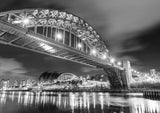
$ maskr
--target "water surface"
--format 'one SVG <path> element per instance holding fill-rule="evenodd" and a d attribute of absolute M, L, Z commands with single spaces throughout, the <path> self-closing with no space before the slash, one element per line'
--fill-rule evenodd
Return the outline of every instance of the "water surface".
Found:
<path fill-rule="evenodd" d="M 152 100 L 143 98 L 143 96 L 139 96 L 135 97 L 136 96 L 123 96 L 120 94 L 116 94 L 112 95 L 108 93 L 91 93 L 81 92 L 83 93 L 63 92 L 39 92 L 35 93 L 31 92 L 1 92 L 0 95 L 0 113 L 160 113 L 160 101 L 156 100 Z"/>

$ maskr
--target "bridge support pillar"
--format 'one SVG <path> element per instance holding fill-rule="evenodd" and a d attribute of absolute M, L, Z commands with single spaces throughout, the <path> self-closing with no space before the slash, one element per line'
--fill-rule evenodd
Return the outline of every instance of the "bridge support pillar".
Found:
<path fill-rule="evenodd" d="M 111 85 L 111 89 L 128 89 L 130 88 L 131 76 L 132 76 L 130 62 L 128 61 L 124 61 L 123 64 L 124 70 L 121 70 L 117 68 L 113 67 L 105 67 L 104 70 L 105 71 L 107 75 Z"/>
<path fill-rule="evenodd" d="M 107 75 L 111 85 L 111 89 L 124 89 L 125 85 L 124 87 L 123 78 L 123 77 L 125 74 L 123 70 L 120 70 L 116 68 L 112 67 L 107 67 L 109 68 L 104 68 L 104 72 L 105 71 Z"/>
<path fill-rule="evenodd" d="M 123 65 L 125 73 L 125 77 L 126 79 L 125 83 L 129 89 L 130 87 L 130 85 L 132 81 L 132 71 L 130 61 L 126 60 L 124 62 L 123 60 Z"/>

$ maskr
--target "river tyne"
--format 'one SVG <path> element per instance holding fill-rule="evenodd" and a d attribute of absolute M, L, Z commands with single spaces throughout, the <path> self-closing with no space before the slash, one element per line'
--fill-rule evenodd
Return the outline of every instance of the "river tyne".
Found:
<path fill-rule="evenodd" d="M 125 96 L 121 94 L 100 93 L 78 92 L 35 92 L 8 92 L 2 91 L 4 92 L 0 92 L 0 113 L 160 113 L 160 101 L 155 99 L 155 100 L 145 98 L 141 95 L 135 96 L 134 94 L 130 95 L 129 94 L 125 94 Z"/>

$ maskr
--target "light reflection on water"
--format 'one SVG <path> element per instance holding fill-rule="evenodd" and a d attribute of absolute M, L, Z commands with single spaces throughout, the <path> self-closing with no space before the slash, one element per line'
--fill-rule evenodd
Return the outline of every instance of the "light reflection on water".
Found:
<path fill-rule="evenodd" d="M 141 97 L 128 97 L 116 96 L 112 96 L 108 93 L 88 93 L 84 92 L 80 93 L 72 93 L 74 92 L 66 93 L 46 92 L 39 92 L 35 93 L 31 92 L 1 92 L 0 95 L 0 113 L 20 113 L 21 111 L 25 111 L 25 113 L 32 113 L 30 112 L 39 113 L 49 113 L 53 112 L 60 113 L 69 113 L 67 112 L 74 113 L 107 113 L 156 113 L 160 113 L 160 101 L 145 99 Z"/>

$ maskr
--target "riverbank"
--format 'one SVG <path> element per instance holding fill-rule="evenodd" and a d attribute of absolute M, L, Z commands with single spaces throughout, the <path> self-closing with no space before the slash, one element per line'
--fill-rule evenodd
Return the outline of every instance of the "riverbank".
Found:
<path fill-rule="evenodd" d="M 32 90 L 34 89 L 11 89 L 7 90 L 0 90 L 1 91 L 25 91 L 40 92 L 101 92 L 116 93 L 140 93 L 144 91 L 136 90 L 123 90 L 125 89 L 122 90 L 118 89 L 114 90 L 106 89 L 48 89 L 50 90 L 44 89 L 40 89 L 34 90 L 36 89 Z"/>
<path fill-rule="evenodd" d="M 131 89 L 127 90 L 123 89 L 113 89 L 115 90 L 107 89 L 48 89 L 50 90 L 44 89 L 40 89 L 34 90 L 36 89 L 32 90 L 34 89 L 11 89 L 7 90 L 0 90 L 1 92 L 4 91 L 18 91 L 16 92 L 20 91 L 23 92 L 24 90 L 24 92 L 28 91 L 35 92 L 101 92 L 116 93 L 144 93 L 145 95 L 154 94 L 158 95 L 159 94 L 160 96 L 160 90 L 143 89 Z"/>

